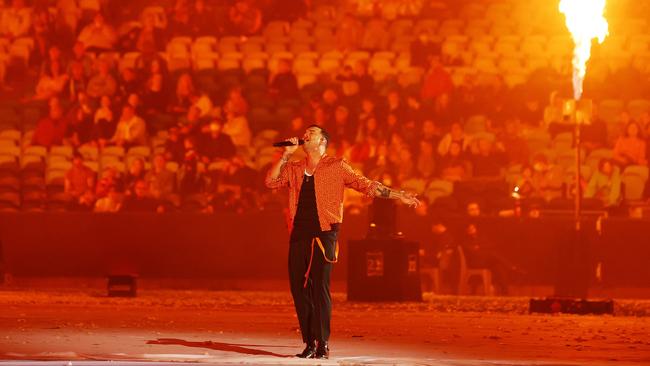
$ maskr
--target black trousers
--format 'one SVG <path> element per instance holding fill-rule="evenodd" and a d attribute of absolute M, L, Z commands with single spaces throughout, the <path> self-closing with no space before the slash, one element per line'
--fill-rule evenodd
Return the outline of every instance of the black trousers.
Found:
<path fill-rule="evenodd" d="M 320 237 L 325 253 L 330 261 L 335 259 L 335 249 L 338 230 L 323 232 L 319 231 L 312 234 L 306 233 L 293 232 L 290 241 L 288 264 L 291 291 L 302 336 L 303 342 L 323 341 L 327 342 L 330 335 L 331 304 L 330 287 L 330 276 L 333 265 L 326 260 L 318 244 L 314 243 L 312 258 L 312 241 L 315 236 Z M 309 268 L 309 275 L 305 277 Z"/>

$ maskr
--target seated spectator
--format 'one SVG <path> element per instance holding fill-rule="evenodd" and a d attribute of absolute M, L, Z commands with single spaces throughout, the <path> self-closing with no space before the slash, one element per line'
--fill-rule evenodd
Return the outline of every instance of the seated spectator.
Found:
<path fill-rule="evenodd" d="M 185 141 L 186 150 L 184 159 L 178 171 L 178 185 L 179 194 L 184 197 L 192 195 L 204 193 L 207 183 L 204 173 L 205 168 L 203 164 L 199 164 L 199 157 L 195 145 L 196 145 L 193 138 L 187 137 Z"/>
<path fill-rule="evenodd" d="M 340 105 L 335 109 L 333 124 L 327 127 L 327 130 L 330 131 L 333 140 L 339 142 L 346 141 L 349 143 L 353 143 L 357 134 L 357 128 L 356 124 L 350 118 L 350 113 L 348 107 Z"/>
<path fill-rule="evenodd" d="M 453 142 L 455 142 L 459 144 L 461 148 L 461 151 L 466 151 L 469 146 L 470 146 L 471 138 L 465 134 L 462 125 L 458 122 L 456 122 L 451 125 L 450 132 L 446 133 L 442 138 L 439 143 L 438 148 L 438 153 L 442 156 L 446 156 L 449 152 L 450 147 Z"/>
<path fill-rule="evenodd" d="M 387 109 L 386 114 L 389 115 L 394 115 L 399 122 L 404 121 L 406 117 L 407 108 L 403 102 L 401 92 L 395 89 L 391 89 L 386 96 Z"/>
<path fill-rule="evenodd" d="M 34 46 L 33 59 L 37 60 L 41 60 L 47 57 L 47 51 L 50 46 L 56 42 L 59 42 L 54 16 L 46 6 L 40 4 L 33 7 L 32 18 L 32 37 L 34 41 Z"/>
<path fill-rule="evenodd" d="M 399 152 L 398 159 L 395 165 L 396 166 L 395 177 L 398 185 L 414 177 L 415 175 L 415 168 L 416 168 L 412 153 L 409 147 L 405 145 L 403 145 Z"/>
<path fill-rule="evenodd" d="M 425 69 L 430 66 L 432 58 L 441 56 L 441 50 L 440 45 L 434 42 L 433 41 L 428 31 L 421 31 L 417 38 L 410 44 L 411 58 L 411 65 Z M 445 59 L 444 62 L 448 64 L 456 62 L 458 60 Z"/>
<path fill-rule="evenodd" d="M 127 99 L 131 95 L 138 95 L 143 88 L 140 81 L 137 76 L 134 69 L 129 67 L 125 67 L 127 68 L 123 68 L 120 74 L 120 79 L 118 85 L 118 94 L 122 100 Z"/>
<path fill-rule="evenodd" d="M 59 70 L 63 73 L 69 73 L 70 70 L 65 71 L 66 69 L 65 63 L 62 57 L 61 49 L 58 46 L 54 45 L 49 47 L 46 57 L 40 64 L 40 70 L 41 74 L 51 69 L 52 64 L 56 63 L 59 67 Z"/>
<path fill-rule="evenodd" d="M 420 100 L 419 95 L 412 93 L 408 93 L 406 96 L 406 106 L 405 119 L 415 121 L 419 126 L 427 118 L 431 115 L 432 112 L 430 106 L 422 104 Z"/>
<path fill-rule="evenodd" d="M 60 62 L 54 62 L 50 64 L 50 68 L 44 71 L 38 81 L 36 88 L 36 92 L 33 98 L 35 100 L 46 100 L 54 97 L 58 97 L 64 90 L 69 80 L 69 76 L 63 72 Z"/>
<path fill-rule="evenodd" d="M 452 182 L 464 180 L 471 177 L 471 165 L 464 156 L 460 142 L 456 141 L 450 143 L 448 153 L 440 159 L 439 170 L 439 174 L 441 178 Z"/>
<path fill-rule="evenodd" d="M 256 33 L 261 29 L 262 23 L 262 14 L 259 8 L 255 6 L 252 0 L 238 0 L 229 8 L 229 20 L 232 33 L 238 35 L 252 35 Z"/>
<path fill-rule="evenodd" d="M 439 145 L 442 138 L 442 133 L 441 129 L 437 126 L 433 120 L 429 119 L 425 119 L 422 124 L 421 131 L 421 139 L 430 142 L 436 149 Z"/>
<path fill-rule="evenodd" d="M 147 138 L 147 132 L 144 120 L 135 114 L 133 107 L 126 103 L 122 109 L 122 114 L 116 128 L 115 133 L 111 139 L 110 142 L 118 146 L 122 146 L 126 149 L 133 146 L 146 144 Z"/>
<path fill-rule="evenodd" d="M 167 104 L 167 93 L 165 87 L 165 82 L 164 73 L 162 69 L 161 61 L 155 59 L 151 61 L 148 76 L 144 83 L 144 88 L 142 97 L 143 107 L 146 114 L 157 114 L 163 112 Z"/>
<path fill-rule="evenodd" d="M 72 35 L 76 34 L 76 33 L 81 15 L 81 9 L 78 5 L 76 0 L 56 0 L 56 6 L 57 14 L 63 33 Z"/>
<path fill-rule="evenodd" d="M 535 197 L 540 197 L 542 196 L 537 185 L 535 180 L 533 178 L 533 170 L 532 166 L 528 165 L 524 165 L 521 170 L 521 172 L 517 178 L 516 178 L 514 190 L 520 199 L 527 199 Z"/>
<path fill-rule="evenodd" d="M 614 166 L 611 160 L 607 159 L 602 159 L 598 165 L 598 170 L 592 174 L 584 194 L 584 198 L 595 198 L 603 202 L 605 207 L 611 207 L 616 206 L 619 204 L 621 197 L 621 179 L 618 168 Z"/>
<path fill-rule="evenodd" d="M 182 135 L 187 136 L 199 136 L 202 122 L 202 120 L 200 117 L 200 109 L 195 106 L 190 106 L 185 116 L 181 117 L 178 122 L 178 127 Z"/>
<path fill-rule="evenodd" d="M 359 85 L 355 79 L 353 70 L 350 65 L 346 64 L 341 71 L 336 77 L 337 83 L 342 93 L 343 99 L 342 103 L 348 105 L 348 106 L 353 105 L 355 100 L 359 98 Z"/>
<path fill-rule="evenodd" d="M 114 189 L 121 192 L 123 189 L 123 184 L 121 175 L 115 166 L 109 166 L 103 171 L 101 179 L 98 180 L 95 190 L 95 197 L 99 199 L 107 196 L 111 189 Z"/>
<path fill-rule="evenodd" d="M 87 89 L 88 81 L 85 74 L 83 66 L 79 61 L 73 61 L 70 66 L 69 71 L 70 69 L 69 80 L 66 89 L 66 93 L 69 100 L 75 102 L 79 92 L 85 92 Z"/>
<path fill-rule="evenodd" d="M 99 199 L 95 202 L 94 211 L 96 213 L 115 213 L 121 210 L 123 197 L 122 196 L 115 186 L 110 186 L 109 190 L 107 195 Z"/>
<path fill-rule="evenodd" d="M 94 172 L 83 164 L 83 158 L 81 154 L 75 152 L 72 162 L 72 167 L 66 172 L 64 183 L 64 192 L 69 195 L 72 199 L 73 204 L 75 208 L 84 209 L 90 209 L 94 203 L 94 195 L 93 189 L 95 185 L 95 176 Z"/>
<path fill-rule="evenodd" d="M 168 137 L 165 143 L 165 157 L 168 161 L 172 161 L 180 164 L 183 161 L 185 152 L 185 145 L 184 141 L 181 137 L 179 129 L 175 127 L 170 128 Z"/>
<path fill-rule="evenodd" d="M 376 117 L 371 117 L 364 120 L 364 122 L 360 124 L 352 150 L 350 159 L 354 162 L 364 162 L 368 159 L 375 156 L 377 147 L 382 136 L 380 132 L 378 123 Z"/>
<path fill-rule="evenodd" d="M 206 0 L 194 0 L 194 6 L 190 12 L 190 23 L 192 27 L 192 33 L 194 37 L 202 36 L 222 34 L 224 30 L 224 22 L 218 20 L 212 8 L 206 4 Z"/>
<path fill-rule="evenodd" d="M 160 72 L 166 76 L 168 75 L 168 70 L 167 63 L 164 57 L 159 54 L 154 44 L 149 42 L 145 42 L 142 47 L 141 53 L 135 62 L 135 70 L 142 73 L 142 79 L 145 79 L 150 76 L 151 72 L 151 66 L 152 62 L 157 61 L 159 64 L 159 68 Z"/>
<path fill-rule="evenodd" d="M 245 115 L 237 115 L 234 111 L 226 110 L 225 109 L 226 119 L 222 129 L 224 133 L 230 136 L 236 147 L 249 147 L 251 142 L 252 133 Z"/>
<path fill-rule="evenodd" d="M 472 173 L 474 177 L 497 177 L 501 175 L 501 171 L 506 164 L 506 157 L 502 152 L 495 150 L 493 142 L 488 138 L 476 138 L 476 147 L 470 155 L 469 159 L 473 168 Z"/>
<path fill-rule="evenodd" d="M 482 268 L 489 269 L 492 274 L 492 278 L 496 293 L 502 295 L 508 293 L 508 286 L 511 276 L 518 271 L 517 267 L 501 256 L 497 254 L 491 242 L 480 234 L 476 224 L 470 223 L 466 226 L 465 235 L 461 245 L 465 254 L 468 268 Z"/>
<path fill-rule="evenodd" d="M 31 144 L 35 145 L 44 146 L 49 148 L 54 145 L 62 145 L 67 127 L 67 122 L 63 115 L 63 111 L 57 99 L 54 98 L 50 100 L 49 114 L 38 122 L 33 135 Z"/>
<path fill-rule="evenodd" d="M 291 120 L 286 130 L 280 132 L 280 137 L 294 137 L 301 136 L 304 132 L 306 130 L 306 126 L 304 118 L 300 115 L 295 115 Z"/>
<path fill-rule="evenodd" d="M 561 166 L 557 166 L 551 163 L 546 155 L 542 154 L 536 154 L 532 159 L 532 165 L 533 171 L 532 180 L 534 189 L 531 197 L 542 199 L 546 201 L 562 196 L 562 187 L 565 181 L 565 174 L 564 170 Z"/>
<path fill-rule="evenodd" d="M 115 30 L 110 25 L 106 23 L 103 15 L 101 12 L 97 12 L 93 18 L 93 22 L 83 28 L 78 37 L 78 41 L 84 44 L 86 49 L 91 52 L 103 52 L 112 50 L 117 40 L 117 36 Z"/>
<path fill-rule="evenodd" d="M 166 200 L 171 198 L 176 189 L 176 174 L 167 168 L 166 161 L 164 154 L 155 154 L 152 167 L 145 177 L 145 180 L 149 186 L 151 195 L 154 198 L 160 200 Z"/>
<path fill-rule="evenodd" d="M 85 77 L 88 78 L 92 75 L 93 71 L 93 67 L 94 61 L 92 57 L 86 52 L 86 48 L 82 42 L 75 42 L 72 48 L 72 59 L 70 60 L 69 67 L 70 67 L 75 63 L 80 63 L 83 67 Z"/>
<path fill-rule="evenodd" d="M 127 196 L 133 194 L 134 190 L 135 182 L 145 179 L 146 170 L 145 169 L 145 161 L 141 158 L 137 158 L 132 160 L 124 178 L 124 183 L 125 193 Z"/>
<path fill-rule="evenodd" d="M 270 76 L 269 89 L 269 94 L 282 100 L 287 99 L 298 99 L 300 96 L 296 77 L 291 69 L 291 61 L 287 59 L 280 59 L 277 66 L 277 70 Z"/>
<path fill-rule="evenodd" d="M 460 262 L 458 256 L 457 243 L 447 226 L 441 219 L 437 217 L 433 219 L 431 228 L 432 236 L 431 244 L 423 247 L 421 251 L 422 258 L 421 263 L 424 268 L 437 268 L 440 272 L 440 283 L 443 293 L 457 293 L 458 289 L 458 282 L 460 271 Z"/>
<path fill-rule="evenodd" d="M 591 123 L 582 124 L 581 139 L 581 144 L 588 152 L 602 148 L 608 148 L 607 125 L 605 121 L 597 115 L 597 109 L 594 107 Z"/>
<path fill-rule="evenodd" d="M 113 136 L 116 125 L 111 103 L 111 98 L 107 96 L 103 96 L 100 100 L 100 105 L 93 117 L 93 122 L 90 133 L 90 142 L 94 145 L 100 147 L 104 147 L 109 139 Z"/>
<path fill-rule="evenodd" d="M 415 149 L 418 146 L 420 138 L 420 127 L 417 121 L 409 118 L 404 120 L 400 127 L 399 134 L 403 137 L 405 142 L 411 149 Z"/>
<path fill-rule="evenodd" d="M 10 40 L 14 40 L 21 37 L 27 36 L 32 24 L 32 18 L 31 9 L 25 6 L 25 0 L 11 0 L 11 7 L 4 8 L 0 16 L 0 36 L 4 37 Z"/>
<path fill-rule="evenodd" d="M 625 135 L 619 137 L 616 141 L 614 148 L 614 162 L 623 169 L 629 165 L 647 165 L 646 154 L 646 144 L 641 135 L 641 127 L 635 122 L 629 122 L 626 126 Z"/>
<path fill-rule="evenodd" d="M 419 151 L 417 159 L 416 167 L 416 171 L 422 179 L 428 180 L 434 177 L 436 170 L 435 171 L 436 165 L 435 158 L 434 145 L 429 141 L 425 140 L 421 140 L 419 144 Z"/>
<path fill-rule="evenodd" d="M 228 94 L 228 98 L 224 104 L 223 109 L 228 110 L 237 115 L 246 115 L 248 111 L 248 103 L 244 97 L 242 93 L 241 87 L 234 87 L 230 89 Z"/>
<path fill-rule="evenodd" d="M 381 177 L 387 174 L 389 175 L 393 173 L 395 169 L 394 165 L 389 157 L 388 145 L 384 142 L 380 142 L 377 146 L 375 155 L 371 158 L 364 162 L 364 172 L 368 172 L 368 177 L 374 180 L 378 180 Z"/>
<path fill-rule="evenodd" d="M 429 68 L 422 84 L 420 94 L 423 101 L 433 101 L 443 94 L 449 95 L 453 90 L 453 83 L 450 75 L 448 71 L 446 71 L 440 61 L 439 57 L 435 56 L 431 58 L 431 62 Z"/>
<path fill-rule="evenodd" d="M 92 125 L 93 125 L 91 116 L 84 112 L 83 108 L 77 106 L 72 108 L 68 114 L 67 121 L 68 119 L 65 137 L 66 144 L 73 146 L 75 148 L 90 142 Z"/>
<path fill-rule="evenodd" d="M 172 10 L 171 18 L 167 29 L 169 33 L 175 36 L 184 36 L 193 37 L 193 25 L 189 22 L 191 21 L 190 14 L 190 6 L 189 1 L 177 0 Z"/>
<path fill-rule="evenodd" d="M 114 77 L 110 73 L 110 66 L 107 60 L 99 60 L 98 73 L 88 81 L 88 87 L 85 92 L 92 98 L 99 98 L 106 95 L 110 97 L 114 95 L 117 90 L 117 82 Z"/>
<path fill-rule="evenodd" d="M 79 91 L 76 96 L 74 106 L 76 106 L 80 108 L 84 111 L 84 113 L 90 116 L 94 116 L 95 111 L 95 107 L 89 97 L 86 93 L 85 91 Z"/>
<path fill-rule="evenodd" d="M 468 202 L 466 206 L 466 213 L 467 217 L 474 218 L 480 217 L 481 215 L 481 206 L 478 202 L 473 200 L 473 201 Z"/>
<path fill-rule="evenodd" d="M 192 78 L 189 73 L 182 73 L 178 79 L 176 86 L 176 90 L 173 99 L 168 107 L 168 111 L 175 114 L 185 114 L 194 102 L 194 97 L 197 95 Z"/>
<path fill-rule="evenodd" d="M 505 122 L 505 126 L 503 131 L 499 136 L 497 144 L 497 149 L 502 151 L 506 154 L 507 163 L 512 165 L 517 164 L 525 164 L 529 162 L 529 151 L 527 142 L 520 134 L 520 126 L 519 121 L 511 119 Z"/>
<path fill-rule="evenodd" d="M 375 81 L 373 77 L 368 73 L 368 65 L 366 60 L 358 60 L 354 65 L 354 73 L 352 79 L 357 83 L 358 87 L 358 94 L 362 97 L 372 97 L 375 93 Z"/>
<path fill-rule="evenodd" d="M 260 187 L 261 182 L 262 182 L 258 171 L 248 166 L 242 157 L 237 155 L 233 157 L 227 166 L 222 177 L 221 183 L 229 185 L 233 185 L 239 187 L 244 191 L 250 191 Z"/>
<path fill-rule="evenodd" d="M 129 50 L 136 50 L 140 52 L 146 51 L 149 45 L 159 51 L 164 50 L 165 40 L 161 29 L 155 26 L 155 21 L 153 17 L 144 17 L 142 28 L 137 29 L 133 42 L 130 46 Z"/>
<path fill-rule="evenodd" d="M 451 100 L 449 93 L 444 93 L 435 98 L 433 105 L 428 112 L 428 115 L 442 127 L 447 128 L 455 121 L 457 121 L 464 117 L 466 117 L 470 114 L 467 113 L 469 109 L 461 111 L 457 110 Z"/>
<path fill-rule="evenodd" d="M 379 118 L 376 109 L 376 103 L 374 97 L 363 97 L 361 101 L 360 107 L 360 111 L 357 119 L 362 126 L 363 122 L 369 118 Z"/>
<path fill-rule="evenodd" d="M 322 100 L 319 101 L 314 105 L 320 107 L 313 110 L 316 111 L 320 109 L 325 113 L 325 118 L 328 122 L 332 121 L 334 117 L 334 113 L 337 107 L 341 104 L 339 98 L 339 93 L 337 89 L 333 87 L 326 87 L 322 94 Z"/>
<path fill-rule="evenodd" d="M 121 212 L 156 212 L 161 213 L 165 210 L 163 205 L 156 199 L 150 196 L 149 188 L 146 181 L 141 179 L 135 182 L 134 187 L 134 194 L 125 197 L 121 208 Z"/>
<path fill-rule="evenodd" d="M 216 161 L 233 158 L 236 154 L 236 148 L 230 136 L 222 132 L 223 126 L 218 120 L 214 120 L 207 126 L 203 128 L 201 139 L 199 142 L 199 151 L 203 162 L 207 164 Z"/>

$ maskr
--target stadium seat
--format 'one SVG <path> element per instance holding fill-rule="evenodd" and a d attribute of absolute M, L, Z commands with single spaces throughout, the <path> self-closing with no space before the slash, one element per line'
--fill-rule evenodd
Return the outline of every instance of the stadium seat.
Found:
<path fill-rule="evenodd" d="M 87 145 L 85 145 L 78 148 L 78 152 L 82 155 L 84 160 L 87 161 L 96 161 L 98 160 L 99 152 L 98 148 L 93 146 Z"/>
<path fill-rule="evenodd" d="M 637 119 L 642 115 L 646 113 L 650 112 L 650 100 L 646 99 L 635 99 L 628 102 L 627 106 L 627 110 L 630 114 L 632 118 Z M 2 138 L 1 135 L 0 133 L 0 138 Z"/>
<path fill-rule="evenodd" d="M 105 146 L 101 151 L 102 158 L 104 156 L 113 156 L 119 158 L 117 159 L 124 157 L 125 153 L 125 149 L 123 147 L 119 146 Z"/>
<path fill-rule="evenodd" d="M 50 158 L 58 156 L 66 159 L 67 160 L 71 160 L 73 155 L 73 150 L 71 146 L 65 145 L 61 145 L 57 146 L 53 146 L 50 148 L 50 152 L 49 154 Z"/>
<path fill-rule="evenodd" d="M 648 179 L 648 167 L 646 166 L 633 165 L 625 168 L 621 177 L 622 182 L 625 188 L 624 195 L 625 200 L 629 202 L 632 201 L 640 201 L 643 197 L 644 190 Z"/>

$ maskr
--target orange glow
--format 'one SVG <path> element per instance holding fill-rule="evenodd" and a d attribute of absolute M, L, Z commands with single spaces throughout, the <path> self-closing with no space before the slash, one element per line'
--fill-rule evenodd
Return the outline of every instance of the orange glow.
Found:
<path fill-rule="evenodd" d="M 591 43 L 592 39 L 597 38 L 598 42 L 602 43 L 608 34 L 608 26 L 607 21 L 603 16 L 606 0 L 560 0 L 559 7 L 560 12 L 564 14 L 567 27 L 571 34 L 575 44 L 572 61 L 573 69 L 573 79 L 574 99 L 579 100 L 582 94 L 582 86 L 586 71 L 586 64 L 590 57 L 591 51 Z"/>

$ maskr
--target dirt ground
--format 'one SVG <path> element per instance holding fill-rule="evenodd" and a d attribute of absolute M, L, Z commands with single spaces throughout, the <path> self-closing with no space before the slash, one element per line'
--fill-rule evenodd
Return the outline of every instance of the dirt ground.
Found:
<path fill-rule="evenodd" d="M 99 290 L 13 291 L 0 291 L 0 360 L 15 362 L 22 360 L 41 360 L 74 361 L 63 365 L 78 365 L 100 360 L 113 360 L 111 366 L 136 361 L 197 362 L 202 364 L 351 365 L 387 364 L 434 365 L 650 365 L 650 318 L 637 302 L 617 304 L 615 316 L 595 316 L 528 314 L 528 298 L 446 297 L 427 294 L 422 303 L 356 303 L 346 301 L 344 293 L 334 293 L 333 329 L 331 342 L 331 357 L 328 361 L 304 360 L 291 357 L 302 349 L 289 292 L 143 290 L 134 298 L 107 298 Z"/>

